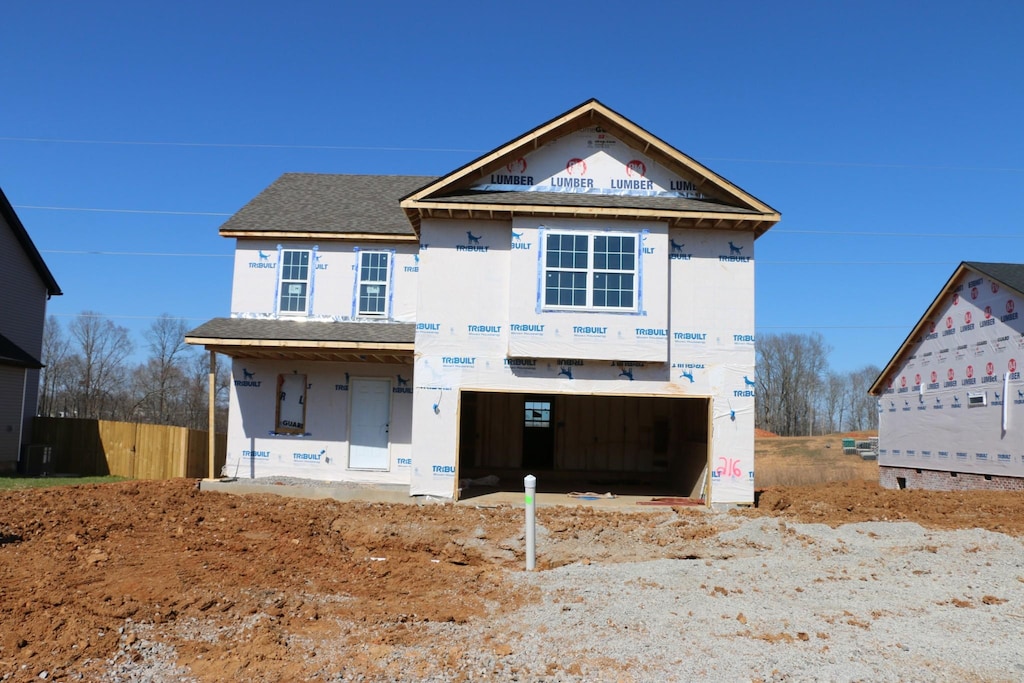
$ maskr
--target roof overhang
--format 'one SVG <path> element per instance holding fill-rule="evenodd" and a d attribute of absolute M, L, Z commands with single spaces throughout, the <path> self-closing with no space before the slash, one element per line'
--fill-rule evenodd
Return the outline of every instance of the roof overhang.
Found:
<path fill-rule="evenodd" d="M 186 343 L 203 346 L 208 350 L 232 357 L 273 360 L 293 360 L 411 364 L 414 356 L 415 325 L 408 323 L 289 320 L 248 318 L 216 318 L 187 333 L 185 337 Z"/>
<path fill-rule="evenodd" d="M 40 369 L 44 367 L 40 361 L 0 333 L 0 365 L 17 367 L 31 369 Z"/>
<path fill-rule="evenodd" d="M 208 350 L 235 358 L 246 359 L 327 361 L 338 362 L 366 362 L 400 364 L 412 364 L 414 356 L 414 345 L 410 343 L 344 342 L 284 340 L 260 340 L 186 336 L 186 343 L 203 346 Z"/>
<path fill-rule="evenodd" d="M 400 235 L 402 234 L 354 233 L 274 231 L 229 230 L 222 230 L 218 233 L 223 237 L 234 238 L 283 240 L 310 239 L 325 241 L 391 242 L 408 243 L 418 243 L 419 238 L 414 234 Z"/>
<path fill-rule="evenodd" d="M 622 219 L 666 221 L 670 228 L 718 229 L 754 232 L 758 238 L 780 220 L 780 214 L 758 215 L 724 212 L 671 211 L 662 209 L 646 209 L 601 207 L 519 205 L 512 207 L 508 205 L 431 201 L 421 203 L 414 208 L 404 208 L 407 215 L 418 231 L 423 219 L 453 219 L 506 220 L 521 216 L 561 218 Z"/>

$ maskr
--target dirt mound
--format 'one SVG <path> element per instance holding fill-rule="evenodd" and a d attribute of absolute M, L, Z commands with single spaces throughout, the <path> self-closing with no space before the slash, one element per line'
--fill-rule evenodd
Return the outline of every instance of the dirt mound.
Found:
<path fill-rule="evenodd" d="M 758 428 L 755 428 L 755 438 L 768 438 L 777 437 L 778 435 L 770 431 Z"/>
<path fill-rule="evenodd" d="M 439 626 L 481 618 L 492 610 L 510 610 L 537 597 L 506 586 L 506 572 L 522 566 L 522 510 L 508 507 L 482 509 L 460 505 L 391 505 L 200 493 L 192 479 L 14 491 L 0 497 L 0 671 L 17 672 L 14 680 L 34 680 L 43 669 L 53 681 L 79 674 L 92 681 L 108 674 L 113 662 L 160 656 L 200 680 L 299 680 L 343 672 L 372 680 L 427 677 L 426 668 L 459 658 L 461 643 L 431 644 Z M 578 506 L 539 510 L 539 569 L 575 562 L 610 562 L 694 556 L 693 546 L 746 516 L 762 515 L 832 524 L 868 520 L 911 520 L 935 528 L 980 527 L 1018 535 L 1024 530 L 1024 494 L 885 491 L 872 483 L 768 489 L 760 492 L 759 508 L 718 516 L 687 508 L 659 508 L 643 513 L 604 512 Z M 437 658 L 404 664 L 401 673 L 384 669 L 382 653 L 416 643 L 429 644 Z"/>
<path fill-rule="evenodd" d="M 979 528 L 1019 536 L 1024 534 L 1024 492 L 966 491 L 941 492 L 918 490 L 890 490 L 870 481 L 850 481 L 808 486 L 770 487 L 758 492 L 756 509 L 738 513 L 754 515 L 775 515 L 801 522 L 824 523 L 831 526 L 866 521 L 912 521 L 931 529 L 962 529 Z"/>
<path fill-rule="evenodd" d="M 119 629 L 128 623 L 153 625 L 169 638 L 197 676 L 226 681 L 254 671 L 264 678 L 294 680 L 303 676 L 300 661 L 311 654 L 301 643 L 325 638 L 350 639 L 338 622 L 352 620 L 371 626 L 397 620 L 403 623 L 461 621 L 483 613 L 499 588 L 501 562 L 466 547 L 465 538 L 478 538 L 468 511 L 450 506 L 391 506 L 298 500 L 269 496 L 239 497 L 198 492 L 194 481 L 178 480 L 20 491 L 4 495 L 0 508 L 2 592 L 0 596 L 0 670 L 14 671 L 24 663 L 44 664 L 52 676 L 63 669 L 94 674 L 119 645 Z M 245 637 L 213 643 L 174 637 L 177 624 L 200 621 L 209 636 L 245 633 Z M 487 513 L 487 534 L 517 533 L 522 521 L 508 509 Z M 402 638 L 415 638 L 415 630 L 401 629 Z"/>

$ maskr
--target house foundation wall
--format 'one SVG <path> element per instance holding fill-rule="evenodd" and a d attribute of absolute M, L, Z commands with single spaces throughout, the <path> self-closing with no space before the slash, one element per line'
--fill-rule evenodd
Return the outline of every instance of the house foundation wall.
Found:
<path fill-rule="evenodd" d="M 980 474 L 910 468 L 881 466 L 879 470 L 880 483 L 883 488 L 892 489 L 904 489 L 943 491 L 989 490 L 994 491 L 1024 491 L 1024 478 L 1020 477 Z"/>

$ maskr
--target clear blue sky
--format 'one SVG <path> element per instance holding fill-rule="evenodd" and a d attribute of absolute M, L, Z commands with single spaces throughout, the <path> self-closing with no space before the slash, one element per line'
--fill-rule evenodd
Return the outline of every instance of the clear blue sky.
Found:
<path fill-rule="evenodd" d="M 832 346 L 831 366 L 843 372 L 869 364 L 884 365 L 961 260 L 1024 262 L 1024 220 L 1017 205 L 1024 195 L 1024 2 L 546 2 L 201 2 L 5 2 L 0 58 L 0 183 L 65 292 L 48 306 L 65 323 L 84 309 L 99 311 L 139 334 L 163 312 L 195 323 L 229 314 L 232 241 L 217 236 L 218 226 L 284 171 L 441 175 L 593 96 L 782 212 L 782 222 L 757 242 L 757 332 L 821 332 Z"/>

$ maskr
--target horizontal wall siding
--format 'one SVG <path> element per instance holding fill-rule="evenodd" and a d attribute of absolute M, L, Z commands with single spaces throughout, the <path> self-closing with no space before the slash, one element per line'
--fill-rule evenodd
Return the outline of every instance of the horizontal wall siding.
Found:
<path fill-rule="evenodd" d="M 36 358 L 40 357 L 45 318 L 46 288 L 9 226 L 0 219 L 0 310 L 3 314 L 0 318 L 0 332 L 26 352 Z"/>
<path fill-rule="evenodd" d="M 25 371 L 21 368 L 0 365 L 0 471 L 9 471 L 15 469 L 20 451 L 20 428 L 22 420 L 22 392 L 24 384 Z"/>

